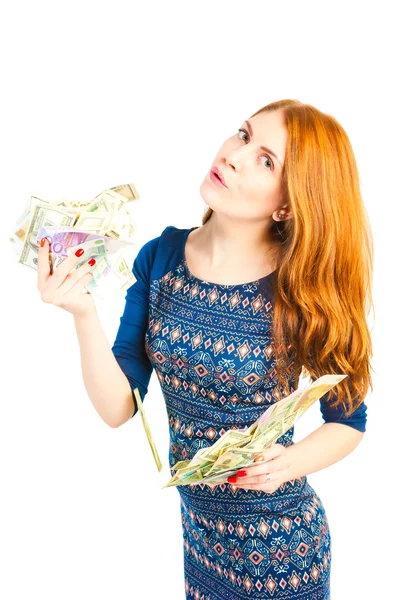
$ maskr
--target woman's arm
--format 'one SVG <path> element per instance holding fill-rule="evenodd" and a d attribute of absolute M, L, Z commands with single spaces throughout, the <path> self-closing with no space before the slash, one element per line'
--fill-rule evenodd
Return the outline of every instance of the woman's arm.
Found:
<path fill-rule="evenodd" d="M 288 480 L 298 479 L 304 476 L 321 470 L 339 461 L 352 452 L 358 446 L 364 435 L 364 433 L 350 426 L 336 423 L 325 423 L 302 440 L 286 448 L 291 463 Z"/>
<path fill-rule="evenodd" d="M 91 401 L 103 421 L 111 427 L 116 427 L 128 420 L 137 409 L 130 384 L 112 352 L 107 338 L 99 320 L 97 311 L 95 309 L 91 314 L 83 317 L 74 316 L 74 322 L 80 348 L 82 374 L 85 387 Z"/>

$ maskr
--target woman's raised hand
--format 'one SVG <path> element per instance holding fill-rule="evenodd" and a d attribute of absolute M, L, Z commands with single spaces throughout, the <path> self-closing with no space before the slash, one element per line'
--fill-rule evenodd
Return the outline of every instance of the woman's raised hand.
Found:
<path fill-rule="evenodd" d="M 75 265 L 82 260 L 82 250 L 78 256 L 74 251 L 50 274 L 49 251 L 49 243 L 47 238 L 42 238 L 38 251 L 38 275 L 37 288 L 41 294 L 42 301 L 60 307 L 76 316 L 83 316 L 90 313 L 96 307 L 91 293 L 83 293 L 84 287 L 92 280 L 93 276 L 90 270 L 95 263 L 95 259 L 90 260 L 71 272 Z"/>

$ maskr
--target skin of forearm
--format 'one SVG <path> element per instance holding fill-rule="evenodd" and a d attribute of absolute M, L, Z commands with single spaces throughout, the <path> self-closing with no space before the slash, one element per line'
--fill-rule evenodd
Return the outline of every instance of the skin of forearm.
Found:
<path fill-rule="evenodd" d="M 364 435 L 365 434 L 345 424 L 333 423 L 325 423 L 302 440 L 286 448 L 290 461 L 287 480 L 294 480 L 321 470 L 339 461 L 349 454 L 357 447 Z"/>
<path fill-rule="evenodd" d="M 80 349 L 82 374 L 85 387 L 91 401 L 100 417 L 111 427 L 117 427 L 130 418 L 134 410 L 134 400 L 129 382 L 116 360 L 101 324 L 96 311 L 87 316 L 73 316 Z"/>

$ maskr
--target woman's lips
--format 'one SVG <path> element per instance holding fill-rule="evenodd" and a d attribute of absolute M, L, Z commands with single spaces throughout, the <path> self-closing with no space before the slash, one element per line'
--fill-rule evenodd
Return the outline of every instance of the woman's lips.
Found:
<path fill-rule="evenodd" d="M 221 180 L 216 174 L 215 170 L 213 168 L 210 172 L 210 178 L 217 186 L 225 188 L 228 187 L 224 185 Z"/>

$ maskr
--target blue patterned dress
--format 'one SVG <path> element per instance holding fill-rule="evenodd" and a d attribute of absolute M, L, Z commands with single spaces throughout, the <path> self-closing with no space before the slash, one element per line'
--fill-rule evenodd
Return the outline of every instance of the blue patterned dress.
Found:
<path fill-rule="evenodd" d="M 194 229 L 180 229 L 170 225 L 157 237 L 143 245 L 132 266 L 137 282 L 127 290 L 125 308 L 112 350 L 131 387 L 138 387 L 144 401 L 152 371 L 156 372 L 166 404 L 170 435 L 169 459 L 170 467 L 178 461 L 192 458 L 199 449 L 213 444 L 226 430 L 246 428 L 272 404 L 279 400 L 275 379 L 275 360 L 271 345 L 270 331 L 273 315 L 273 282 L 276 272 L 253 282 L 239 285 L 222 285 L 200 280 L 189 271 L 185 258 L 185 244 L 188 234 Z M 331 546 L 330 530 L 324 506 L 305 476 L 285 483 L 273 493 L 235 488 L 233 484 L 179 486 L 184 553 L 185 599 L 204 600 L 276 599 L 281 600 L 327 600 L 330 596 Z M 365 432 L 366 407 L 364 403 L 347 419 L 340 410 L 333 410 L 324 403 L 325 396 L 320 399 L 321 414 L 326 422 L 341 422 Z M 276 442 L 287 446 L 293 444 L 294 426 Z M 291 391 L 296 390 L 298 381 L 290 381 Z"/>

